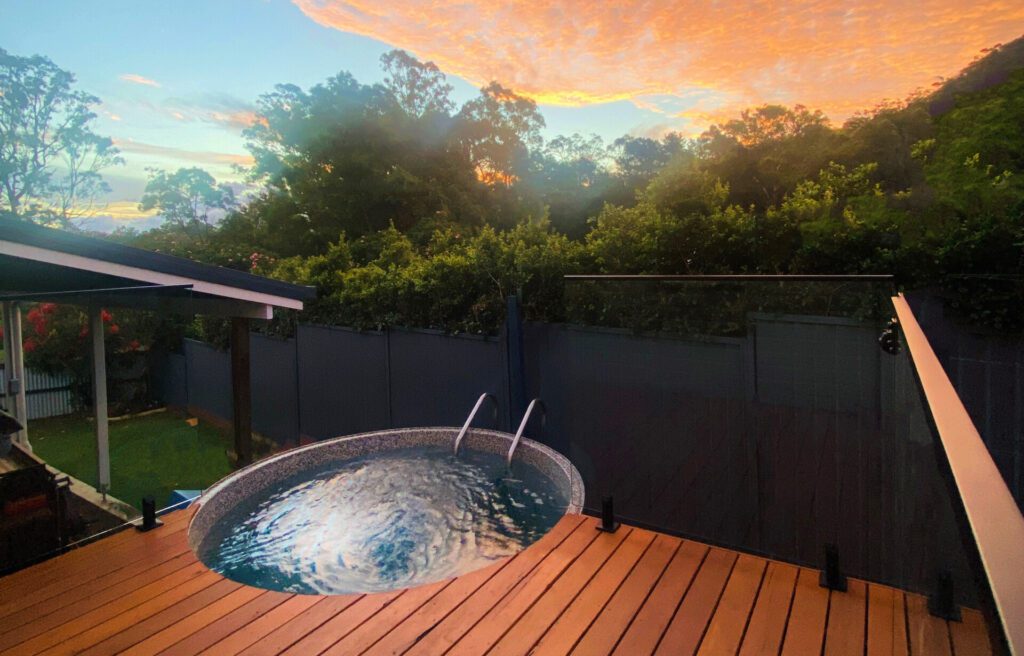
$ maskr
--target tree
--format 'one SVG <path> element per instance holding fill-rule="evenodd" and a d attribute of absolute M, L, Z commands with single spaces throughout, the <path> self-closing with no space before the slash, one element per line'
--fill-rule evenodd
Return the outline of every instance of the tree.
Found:
<path fill-rule="evenodd" d="M 531 153 L 529 171 L 523 179 L 524 185 L 531 194 L 536 195 L 547 209 L 551 225 L 559 231 L 574 238 L 582 237 L 586 232 L 588 219 L 597 214 L 606 201 L 610 178 L 607 166 L 608 154 L 601 138 L 596 135 L 584 136 L 577 133 L 570 136 L 559 136 L 546 143 L 543 149 L 534 149 Z"/>
<path fill-rule="evenodd" d="M 343 231 L 354 239 L 394 224 L 399 231 L 408 232 L 422 221 L 479 224 L 485 219 L 485 204 L 494 207 L 461 141 L 452 131 L 454 119 L 442 111 L 448 94 L 437 71 L 398 51 L 383 59 L 390 68 L 390 86 L 364 86 L 344 71 L 307 91 L 291 85 L 280 85 L 257 101 L 259 120 L 245 132 L 248 147 L 256 161 L 251 177 L 265 181 L 269 187 L 244 212 L 259 231 L 259 241 L 270 252 L 281 257 L 318 254 Z"/>
<path fill-rule="evenodd" d="M 755 108 L 743 110 L 739 118 L 712 127 L 708 134 L 712 136 L 719 132 L 746 147 L 752 147 L 801 135 L 813 128 L 827 126 L 827 119 L 820 110 L 811 111 L 802 105 L 795 105 L 792 109 L 778 105 L 763 105 Z"/>
<path fill-rule="evenodd" d="M 454 102 L 449 97 L 454 88 L 447 83 L 445 74 L 432 62 L 423 63 L 403 50 L 393 50 L 381 56 L 382 66 L 387 76 L 384 85 L 402 110 L 412 117 L 418 118 L 431 114 L 448 115 L 454 107 Z"/>
<path fill-rule="evenodd" d="M 111 166 L 123 164 L 124 160 L 110 138 L 102 137 L 86 132 L 77 139 L 71 140 L 60 156 L 61 166 L 67 172 L 53 186 L 55 209 L 65 221 L 77 216 L 87 215 L 92 211 L 95 200 L 110 191 L 110 187 L 102 177 L 100 171 Z"/>
<path fill-rule="evenodd" d="M 761 209 L 777 206 L 799 181 L 813 176 L 832 159 L 844 136 L 831 129 L 821 111 L 812 111 L 800 105 L 791 108 L 775 105 L 764 105 L 756 108 L 744 110 L 739 118 L 712 127 L 701 135 L 699 142 L 701 153 L 706 162 L 704 166 L 715 176 L 728 183 L 733 201 L 745 207 L 754 205 Z"/>
<path fill-rule="evenodd" d="M 530 148 L 538 148 L 542 143 L 540 130 L 546 125 L 534 101 L 519 95 L 495 82 L 491 82 L 488 86 L 482 88 L 480 96 L 464 104 L 459 114 L 462 142 L 481 179 L 489 183 L 499 183 L 509 186 L 516 180 L 524 165 Z"/>
<path fill-rule="evenodd" d="M 166 221 L 185 231 L 192 231 L 201 227 L 208 231 L 214 218 L 220 218 L 226 213 L 235 208 L 237 204 L 231 187 L 225 184 L 218 184 L 212 175 L 201 168 L 181 168 L 171 174 L 159 169 L 149 169 L 150 177 L 139 206 L 140 211 L 158 210 Z"/>
<path fill-rule="evenodd" d="M 75 77 L 43 56 L 19 57 L 0 48 L 0 189 L 6 209 L 14 215 L 23 215 L 29 210 L 39 219 L 66 223 L 84 202 L 90 202 L 107 189 L 99 173 L 103 169 L 123 162 L 109 139 L 97 136 L 89 126 L 96 117 L 91 108 L 100 102 L 99 98 L 73 88 Z"/>
<path fill-rule="evenodd" d="M 610 148 L 619 177 L 637 186 L 647 182 L 680 153 L 692 150 L 692 144 L 676 133 L 669 133 L 661 141 L 646 137 L 637 137 L 626 135 L 615 140 Z"/>
<path fill-rule="evenodd" d="M 342 127 L 351 127 L 366 118 L 380 116 L 388 105 L 385 96 L 387 92 L 383 87 L 361 85 L 349 72 L 341 72 L 323 83 L 315 85 L 308 92 L 295 85 L 285 84 L 276 85 L 274 91 L 260 96 L 256 104 L 257 121 L 243 132 L 247 146 L 256 161 L 250 175 L 255 179 L 264 180 L 273 186 L 288 187 L 288 173 L 304 164 L 307 148 L 317 140 L 329 137 Z"/>

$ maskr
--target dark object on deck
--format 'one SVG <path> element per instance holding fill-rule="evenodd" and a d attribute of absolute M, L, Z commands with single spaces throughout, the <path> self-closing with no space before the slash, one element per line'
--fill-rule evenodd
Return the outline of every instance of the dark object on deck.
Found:
<path fill-rule="evenodd" d="M 147 532 L 162 525 L 162 522 L 157 519 L 156 514 L 156 505 L 153 496 L 145 496 L 142 501 L 142 522 L 135 527 L 141 532 Z"/>
<path fill-rule="evenodd" d="M 847 578 L 840 570 L 838 549 L 836 545 L 832 544 L 825 544 L 825 566 L 820 575 L 819 582 L 821 587 L 844 592 L 847 590 Z"/>
<path fill-rule="evenodd" d="M 44 464 L 38 464 L 0 475 L 0 572 L 38 558 L 49 552 L 62 548 L 69 540 L 73 529 L 68 497 L 70 483 L 67 477 L 59 477 L 47 470 Z"/>
<path fill-rule="evenodd" d="M 24 428 L 15 417 L 4 410 L 0 408 L 0 436 L 8 436 L 20 431 Z"/>
<path fill-rule="evenodd" d="M 601 525 L 596 528 L 601 531 L 611 533 L 616 532 L 620 526 L 620 523 L 616 521 L 614 516 L 613 499 L 612 495 L 602 498 L 602 520 Z"/>
<path fill-rule="evenodd" d="M 935 590 L 928 600 L 928 610 L 931 615 L 950 621 L 961 621 L 962 617 L 960 608 L 956 602 L 953 578 L 950 571 L 946 570 L 937 573 Z"/>
<path fill-rule="evenodd" d="M 879 346 L 885 352 L 891 355 L 896 355 L 900 350 L 899 332 L 898 331 L 899 325 L 896 319 L 890 320 L 878 339 Z"/>

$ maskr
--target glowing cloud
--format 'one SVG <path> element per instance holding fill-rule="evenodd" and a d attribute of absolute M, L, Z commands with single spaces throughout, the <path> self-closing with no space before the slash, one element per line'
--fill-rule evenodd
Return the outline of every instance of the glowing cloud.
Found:
<path fill-rule="evenodd" d="M 123 152 L 127 153 L 180 161 L 197 165 L 228 165 L 251 166 L 254 161 L 250 155 L 204 151 L 196 151 L 145 143 L 132 140 L 126 140 L 114 138 L 114 145 Z"/>
<path fill-rule="evenodd" d="M 475 84 L 497 80 L 545 104 L 574 106 L 623 100 L 693 123 L 704 123 L 728 110 L 766 102 L 809 105 L 841 120 L 884 99 L 901 98 L 961 69 L 985 47 L 1017 37 L 1024 22 L 1024 3 L 1015 0 L 870 0 L 854 3 L 836 0 L 682 0 L 658 2 L 627 0 L 613 4 L 579 0 L 483 2 L 479 0 L 396 0 L 383 5 L 377 0 L 292 0 L 310 18 L 324 26 L 371 37 L 412 52 Z"/>
<path fill-rule="evenodd" d="M 100 208 L 97 214 L 110 217 L 113 221 L 134 221 L 139 219 L 151 217 L 157 214 L 157 210 L 143 211 L 139 209 L 139 203 L 135 201 L 120 200 L 108 203 Z"/>
<path fill-rule="evenodd" d="M 161 85 L 156 81 L 137 74 L 123 74 L 118 77 L 124 81 L 135 84 L 159 88 Z"/>
<path fill-rule="evenodd" d="M 163 105 L 174 119 L 185 122 L 200 121 L 219 125 L 234 130 L 241 130 L 249 127 L 261 120 L 252 104 L 224 94 L 205 94 L 197 98 L 169 98 Z"/>

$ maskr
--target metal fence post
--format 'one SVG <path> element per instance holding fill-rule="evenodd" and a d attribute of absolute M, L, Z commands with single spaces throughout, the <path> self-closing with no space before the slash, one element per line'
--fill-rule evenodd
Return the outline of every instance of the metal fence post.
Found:
<path fill-rule="evenodd" d="M 526 398 L 522 325 L 519 301 L 517 295 L 509 295 L 507 299 L 506 326 L 506 344 L 508 375 L 509 405 L 508 430 L 512 431 L 517 417 L 521 417 L 525 410 Z"/>

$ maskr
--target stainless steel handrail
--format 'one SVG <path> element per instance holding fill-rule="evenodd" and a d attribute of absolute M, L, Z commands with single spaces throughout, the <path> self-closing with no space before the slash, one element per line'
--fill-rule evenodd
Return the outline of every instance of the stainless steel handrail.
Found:
<path fill-rule="evenodd" d="M 454 443 L 453 454 L 457 455 L 460 444 L 468 430 L 470 425 L 479 409 L 485 400 L 489 397 L 494 403 L 494 415 L 496 420 L 498 413 L 498 403 L 497 399 L 493 394 L 487 393 L 483 393 L 478 399 L 457 436 Z"/>
<path fill-rule="evenodd" d="M 507 465 L 510 466 L 514 451 L 520 441 L 529 419 L 535 407 L 539 404 L 542 414 L 542 428 L 546 420 L 546 406 L 539 398 L 535 398 L 530 403 L 524 415 L 507 455 Z"/>

